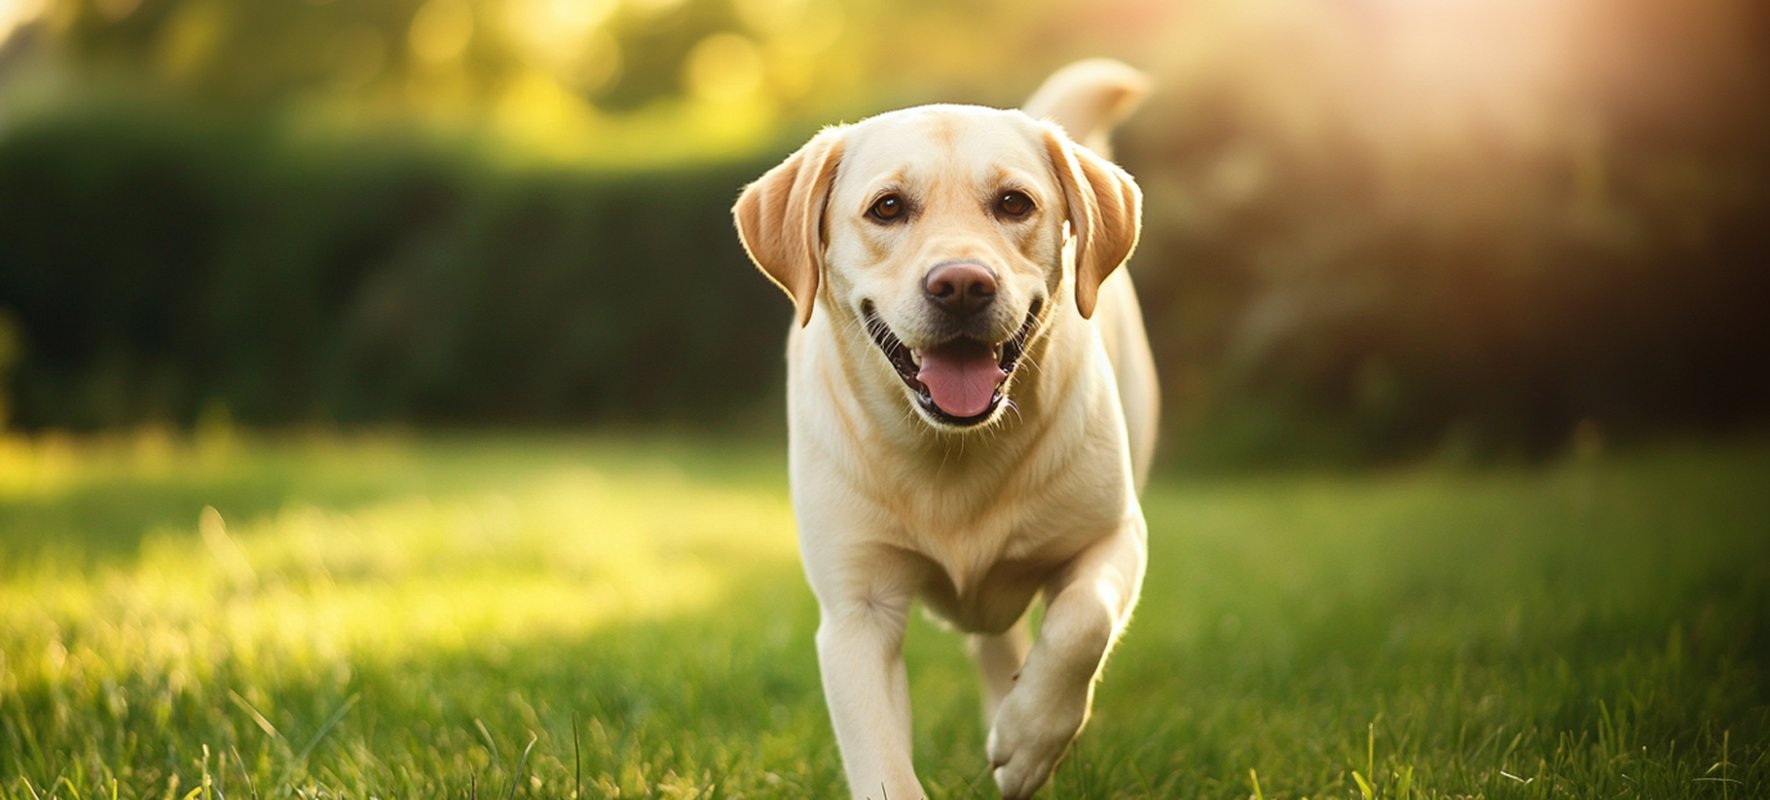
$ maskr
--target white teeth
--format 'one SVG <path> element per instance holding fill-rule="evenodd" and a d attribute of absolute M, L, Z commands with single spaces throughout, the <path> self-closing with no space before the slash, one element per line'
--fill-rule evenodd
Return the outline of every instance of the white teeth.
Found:
<path fill-rule="evenodd" d="M 1002 345 L 998 344 L 992 346 L 991 350 L 992 356 L 995 360 L 1000 361 L 1002 356 Z"/>
<path fill-rule="evenodd" d="M 913 364 L 919 368 L 922 364 L 923 359 L 921 350 L 915 349 L 910 350 L 910 356 Z"/>

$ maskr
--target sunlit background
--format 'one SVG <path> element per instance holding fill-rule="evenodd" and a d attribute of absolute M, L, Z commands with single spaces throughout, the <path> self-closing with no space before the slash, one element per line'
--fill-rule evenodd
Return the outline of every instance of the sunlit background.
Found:
<path fill-rule="evenodd" d="M 1143 498 L 1152 558 L 1139 610 L 1096 695 L 1094 721 L 1054 780 L 1049 797 L 1749 797 L 1770 795 L 1770 494 L 1770 324 L 1770 2 L 1749 0 L 0 0 L 0 797 L 835 797 L 844 789 L 815 666 L 816 605 L 801 577 L 787 484 L 782 353 L 792 306 L 742 255 L 728 213 L 739 189 L 827 124 L 933 100 L 1016 105 L 1054 69 L 1079 57 L 1113 56 L 1149 72 L 1154 90 L 1118 133 L 1115 154 L 1147 190 L 1142 246 L 1133 261 L 1165 392 L 1160 464 Z M 972 670 L 956 637 L 913 614 L 906 646 L 918 765 L 931 797 L 993 797 Z"/>
<path fill-rule="evenodd" d="M 921 101 L 1017 104 L 1050 70 L 1080 56 L 1113 55 L 1151 73 L 1155 90 L 1121 132 L 1117 156 L 1148 190 L 1144 245 L 1135 260 L 1167 393 L 1167 458 L 1200 461 L 1534 458 L 1617 439 L 1749 429 L 1770 409 L 1770 344 L 1760 308 L 1768 292 L 1769 14 L 1751 0 L 1517 0 L 846 2 L 791 0 L 5 0 L 0 3 L 0 395 L 6 426 L 27 431 L 194 424 L 531 426 L 724 425 L 778 430 L 786 303 L 746 265 L 725 213 L 738 188 L 823 125 Z"/>

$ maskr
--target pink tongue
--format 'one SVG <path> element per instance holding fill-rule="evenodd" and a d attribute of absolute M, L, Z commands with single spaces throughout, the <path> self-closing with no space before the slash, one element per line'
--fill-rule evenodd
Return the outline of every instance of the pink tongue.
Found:
<path fill-rule="evenodd" d="M 979 415 L 988 409 L 997 386 L 1006 375 L 992 355 L 989 347 L 977 342 L 963 340 L 922 352 L 922 365 L 916 378 L 927 387 L 936 405 L 952 417 L 967 418 Z"/>

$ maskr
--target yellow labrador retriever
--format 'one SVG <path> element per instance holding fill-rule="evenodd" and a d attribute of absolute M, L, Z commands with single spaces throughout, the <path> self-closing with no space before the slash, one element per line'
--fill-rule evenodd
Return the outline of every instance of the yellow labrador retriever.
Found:
<path fill-rule="evenodd" d="M 822 612 L 816 643 L 826 698 L 853 797 L 898 800 L 925 796 L 912 765 L 910 707 L 901 646 L 913 598 L 970 635 L 984 688 L 988 756 L 1003 798 L 1027 798 L 1043 785 L 1089 716 L 1094 682 L 1136 604 L 1146 557 L 1146 531 L 1138 497 L 1153 449 L 1157 404 L 1154 370 L 1130 276 L 1120 269 L 1139 239 L 1140 192 L 1131 177 L 1100 155 L 1107 128 L 1142 96 L 1143 76 L 1116 61 L 1088 61 L 1058 71 L 1023 111 L 944 105 L 904 109 L 826 130 L 744 190 L 733 211 L 743 245 L 760 269 L 791 295 L 798 313 L 788 344 L 791 482 L 805 570 Z M 1046 605 L 1036 644 L 1024 624 L 1030 603 L 1041 591 Z"/>

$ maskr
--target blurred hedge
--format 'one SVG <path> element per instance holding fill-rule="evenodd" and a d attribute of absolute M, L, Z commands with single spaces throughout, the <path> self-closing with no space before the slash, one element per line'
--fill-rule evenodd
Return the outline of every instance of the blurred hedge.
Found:
<path fill-rule="evenodd" d="M 707 0 L 603 8 L 602 21 L 561 31 L 552 6 L 531 4 L 512 27 L 507 3 L 451 4 L 474 31 L 447 57 L 410 48 L 426 3 L 61 3 L 0 47 L 0 423 L 29 429 L 189 422 L 220 408 L 245 423 L 596 424 L 641 421 L 779 424 L 786 302 L 744 262 L 726 215 L 738 187 L 789 150 L 810 126 L 911 101 L 1016 103 L 1050 70 L 1080 55 L 1115 54 L 1151 73 L 1154 92 L 1117 136 L 1118 154 L 1146 189 L 1145 236 L 1134 264 L 1166 390 L 1166 453 L 1200 461 L 1539 456 L 1608 437 L 1762 427 L 1770 405 L 1770 9 L 1762 0 L 1510 0 L 1486 3 L 1074 0 L 789 6 Z M 292 135 L 320 118 L 442 120 L 446 130 L 520 131 L 530 144 L 593 141 L 599 153 L 646 152 L 652 164 L 725 136 L 704 121 L 735 113 L 758 131 L 798 130 L 751 160 L 618 173 L 511 166 L 508 149 L 408 135 L 317 141 Z M 733 49 L 753 56 L 753 86 L 716 102 L 724 67 Z M 624 65 L 593 80 L 580 73 L 587 55 Z M 17 118 L 34 91 L 60 109 Z"/>
<path fill-rule="evenodd" d="M 1770 137 L 1732 149 L 1671 150 L 1624 142 L 1601 154 L 1492 152 L 1384 182 L 1380 154 L 1349 147 L 1312 155 L 1259 136 L 1241 137 L 1227 157 L 1210 133 L 1177 127 L 1158 138 L 1130 143 L 1121 151 L 1127 161 L 1166 165 L 1144 179 L 1151 209 L 1136 267 L 1169 391 L 1170 430 L 1215 455 L 1235 459 L 1306 454 L 1335 460 L 1437 452 L 1456 457 L 1541 456 L 1567 446 L 1577 430 L 1626 437 L 1680 433 L 1723 434 L 1763 424 L 1770 395 Z M 1261 188 L 1219 197 L 1224 171 L 1241 158 L 1258 159 Z M 1593 200 L 1577 172 L 1590 157 L 1608 162 L 1602 199 Z"/>
<path fill-rule="evenodd" d="M 1682 433 L 1729 434 L 1763 425 L 1770 401 L 1770 25 L 1770 5 L 1750 0 L 1655 3 L 1650 0 L 1595 0 L 1571 3 L 1412 4 L 1202 3 L 1196 16 L 1162 34 L 1166 57 L 1155 58 L 1155 92 L 1119 137 L 1119 154 L 1146 190 L 1145 236 L 1135 264 L 1164 366 L 1171 438 L 1201 453 L 1239 459 L 1307 454 L 1336 459 L 1436 453 L 1471 458 L 1547 456 L 1582 440 Z"/>
<path fill-rule="evenodd" d="M 247 423 L 335 422 L 507 423 L 690 419 L 753 413 L 779 392 L 780 348 L 790 315 L 785 300 L 750 267 L 733 237 L 728 208 L 738 188 L 764 165 L 740 164 L 627 174 L 593 174 L 490 166 L 460 147 L 400 140 L 292 144 L 269 126 L 179 111 L 109 106 L 39 118 L 11 129 L 0 141 L 0 315 L 11 314 L 23 351 L 8 382 L 14 426 L 90 428 L 152 421 L 182 423 L 216 407 Z"/>
<path fill-rule="evenodd" d="M 89 104 L 15 123 L 0 135 L 0 322 L 19 342 L 6 386 L 12 426 L 28 429 L 190 422 L 217 408 L 250 425 L 411 422 L 421 424 L 778 423 L 789 305 L 744 260 L 727 215 L 736 191 L 792 145 L 749 161 L 619 173 L 516 167 L 488 162 L 479 148 L 404 137 L 324 142 L 293 140 L 281 124 L 142 105 Z M 1475 457 L 1556 452 L 1578 431 L 1733 430 L 1762 422 L 1770 405 L 1770 334 L 1761 308 L 1770 291 L 1769 167 L 1763 117 L 1713 116 L 1646 141 L 1616 140 L 1600 152 L 1495 147 L 1477 160 L 1442 159 L 1396 177 L 1381 146 L 1295 142 L 1228 97 L 1156 98 L 1125 134 L 1120 155 L 1148 189 L 1145 244 L 1134 262 L 1168 394 L 1168 453 L 1195 460 L 1364 459 L 1442 452 Z M 1607 164 L 1598 213 L 1580 165 L 1595 158 Z"/>

